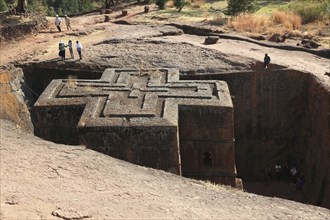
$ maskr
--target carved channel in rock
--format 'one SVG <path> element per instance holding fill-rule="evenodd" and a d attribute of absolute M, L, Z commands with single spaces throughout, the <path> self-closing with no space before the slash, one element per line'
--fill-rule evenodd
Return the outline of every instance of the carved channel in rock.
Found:
<path fill-rule="evenodd" d="M 308 203 L 330 208 L 330 191 L 329 172 L 330 162 L 329 158 L 330 152 L 330 116 L 330 95 L 328 90 L 310 74 L 288 69 L 278 69 L 276 70 L 242 72 L 221 74 L 182 74 L 179 79 L 186 80 L 222 80 L 227 82 L 234 106 L 234 128 L 236 163 L 238 176 L 246 183 L 250 181 L 264 181 L 264 167 L 273 167 L 275 163 L 288 161 L 293 163 L 297 166 L 299 175 L 305 175 L 306 183 L 303 189 L 303 193 Z M 24 67 L 25 83 L 39 94 L 45 89 L 52 79 L 67 78 L 73 74 L 77 79 L 97 79 L 101 77 L 101 71 L 90 74 L 90 70 L 67 70 L 45 69 L 32 67 L 29 69 Z M 214 166 L 217 160 L 213 152 L 209 150 L 197 152 L 196 157 L 200 157 L 201 165 L 206 169 Z M 189 124 L 185 122 L 191 116 L 183 111 L 179 117 L 179 129 Z M 27 90 L 26 97 L 31 100 L 30 105 L 33 105 L 37 97 Z M 187 142 L 187 146 L 193 142 L 188 139 L 180 139 Z M 184 176 L 191 176 L 184 169 L 183 163 L 183 172 Z M 77 115 L 81 114 L 82 109 L 77 108 Z M 78 135 L 72 143 L 78 143 Z M 78 123 L 74 120 L 68 123 Z M 187 150 L 190 154 L 192 151 Z"/>

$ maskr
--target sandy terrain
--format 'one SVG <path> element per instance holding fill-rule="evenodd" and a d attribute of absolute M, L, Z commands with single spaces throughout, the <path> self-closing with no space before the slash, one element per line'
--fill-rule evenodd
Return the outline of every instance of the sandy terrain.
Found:
<path fill-rule="evenodd" d="M 0 144 L 1 202 L 0 219 L 46 219 L 58 217 L 68 219 L 90 218 L 99 219 L 330 219 L 330 210 L 285 200 L 248 194 L 238 190 L 184 178 L 157 170 L 136 166 L 84 148 L 80 146 L 68 146 L 56 144 L 42 140 L 6 121 L 1 120 Z M 232 71 L 246 69 L 263 59 L 264 53 L 270 54 L 273 63 L 315 74 L 325 85 L 330 87 L 329 78 L 323 74 L 330 71 L 329 60 L 307 53 L 266 48 L 251 43 L 220 39 L 216 45 L 203 45 L 204 37 L 182 34 L 177 28 L 171 27 L 120 25 L 112 23 L 103 23 L 104 15 L 92 15 L 83 17 L 72 18 L 73 30 L 58 33 L 53 24 L 53 18 L 49 18 L 49 29 L 37 35 L 28 37 L 18 42 L 1 45 L 0 62 L 1 66 L 14 61 L 21 63 L 27 62 L 54 61 L 59 65 L 65 66 L 67 61 L 79 64 L 119 67 L 140 67 L 164 65 L 189 70 L 195 68 L 201 69 L 221 67 L 222 71 Z M 74 60 L 58 61 L 58 43 L 61 38 L 66 42 L 70 39 L 81 41 L 84 48 L 84 57 L 82 61 Z M 185 56 L 194 57 L 194 60 L 178 59 Z M 120 40 L 127 48 L 116 44 Z M 156 47 L 164 52 L 159 55 L 159 50 L 152 50 Z M 234 66 L 230 60 L 237 61 Z M 177 57 L 173 57 L 173 50 Z"/>

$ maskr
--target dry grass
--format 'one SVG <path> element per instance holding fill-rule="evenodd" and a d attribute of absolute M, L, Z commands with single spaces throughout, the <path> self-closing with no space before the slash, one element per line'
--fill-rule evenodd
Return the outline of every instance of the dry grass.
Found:
<path fill-rule="evenodd" d="M 274 11 L 272 15 L 272 22 L 275 24 L 281 24 L 288 30 L 294 30 L 299 29 L 301 28 L 302 20 L 301 16 L 298 15 L 293 13 L 294 12 L 280 11 Z"/>
<path fill-rule="evenodd" d="M 166 6 L 170 8 L 174 8 L 175 6 L 174 5 L 174 1 L 173 0 L 169 0 L 166 4 Z"/>
<path fill-rule="evenodd" d="M 191 6 L 194 8 L 200 8 L 205 4 L 205 0 L 191 0 Z"/>
<path fill-rule="evenodd" d="M 301 28 L 302 22 L 302 18 L 298 15 L 291 12 L 281 11 L 275 11 L 271 17 L 264 15 L 254 15 L 247 13 L 243 13 L 239 15 L 234 17 L 229 21 L 228 26 L 233 28 L 237 31 L 242 32 L 252 32 L 256 33 L 265 32 L 269 32 L 271 29 L 271 32 L 278 33 L 284 32 L 288 33 Z"/>
<path fill-rule="evenodd" d="M 243 13 L 239 15 L 232 18 L 228 25 L 229 27 L 233 27 L 236 31 L 245 32 L 243 31 L 252 32 L 260 32 L 264 31 L 267 26 L 269 26 L 269 18 L 266 16 L 255 16 L 251 14 L 247 13 Z"/>
<path fill-rule="evenodd" d="M 220 14 L 216 16 L 211 20 L 209 22 L 210 24 L 220 26 L 226 24 L 226 19 Z"/>

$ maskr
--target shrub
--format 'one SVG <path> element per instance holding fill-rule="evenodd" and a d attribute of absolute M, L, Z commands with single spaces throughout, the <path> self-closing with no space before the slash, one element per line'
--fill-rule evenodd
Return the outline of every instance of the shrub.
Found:
<path fill-rule="evenodd" d="M 45 14 L 46 9 L 44 5 L 39 1 L 32 0 L 28 0 L 27 2 L 28 8 L 28 10 L 33 12 L 41 14 Z"/>
<path fill-rule="evenodd" d="M 49 7 L 47 11 L 47 15 L 49 16 L 53 16 L 53 18 L 56 14 L 56 13 L 53 7 Z"/>
<path fill-rule="evenodd" d="M 302 21 L 304 24 L 313 22 L 319 20 L 323 19 L 325 17 L 329 17 L 330 15 L 330 1 L 328 0 L 312 0 L 308 1 L 304 0 L 302 1 L 298 1 L 294 2 L 289 5 L 289 10 L 293 11 L 297 14 L 298 14 L 302 17 Z"/>
<path fill-rule="evenodd" d="M 272 15 L 272 19 L 273 23 L 277 24 L 281 24 L 288 29 L 299 29 L 301 26 L 302 20 L 301 16 L 296 14 L 292 12 L 282 11 L 275 11 Z"/>
<path fill-rule="evenodd" d="M 185 0 L 174 0 L 174 6 L 178 9 L 179 13 L 186 4 Z"/>
<path fill-rule="evenodd" d="M 8 9 L 6 3 L 5 4 L 4 0 L 0 0 L 0 11 L 3 12 L 1 11 L 6 11 Z"/>
<path fill-rule="evenodd" d="M 258 32 L 263 31 L 263 30 L 267 25 L 268 19 L 269 21 L 268 17 L 264 16 L 254 16 L 251 14 L 247 13 L 243 13 L 236 16 L 231 19 L 230 26 L 234 28 L 235 30 L 240 31 Z"/>
<path fill-rule="evenodd" d="M 162 10 L 163 8 L 164 10 L 167 0 L 156 0 L 156 4 L 159 8 L 160 9 Z"/>
<path fill-rule="evenodd" d="M 255 4 L 254 6 L 255 0 L 227 0 L 228 2 L 227 11 L 226 9 L 225 14 L 233 16 L 234 15 L 236 15 L 242 12 L 251 12 L 255 10 Z"/>

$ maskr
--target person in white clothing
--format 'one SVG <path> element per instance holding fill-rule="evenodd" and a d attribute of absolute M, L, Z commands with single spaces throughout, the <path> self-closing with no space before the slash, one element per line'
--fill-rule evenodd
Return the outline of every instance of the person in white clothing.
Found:
<path fill-rule="evenodd" d="M 72 59 L 74 59 L 73 46 L 72 40 L 69 40 L 67 46 L 69 48 L 70 54 Z"/>
<path fill-rule="evenodd" d="M 277 179 L 277 181 L 280 181 L 281 179 L 281 165 L 278 163 L 276 163 L 275 168 L 275 175 Z"/>
<path fill-rule="evenodd" d="M 76 41 L 76 46 L 78 54 L 79 54 L 80 60 L 82 60 L 82 47 L 81 43 L 78 42 L 80 41 Z"/>
<path fill-rule="evenodd" d="M 67 30 L 71 30 L 71 19 L 67 16 L 69 15 L 65 15 L 65 21 L 67 29 Z"/>
<path fill-rule="evenodd" d="M 295 166 L 292 166 L 290 170 L 290 172 L 292 179 L 292 184 L 296 184 L 297 178 L 296 179 L 297 171 L 297 170 Z"/>
<path fill-rule="evenodd" d="M 62 19 L 57 15 L 56 14 L 55 23 L 55 24 L 59 32 L 61 32 L 61 28 L 60 25 L 62 21 Z"/>

